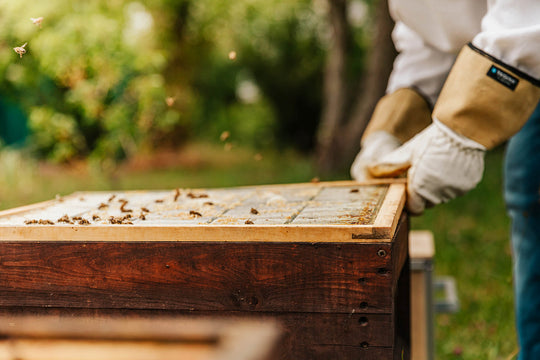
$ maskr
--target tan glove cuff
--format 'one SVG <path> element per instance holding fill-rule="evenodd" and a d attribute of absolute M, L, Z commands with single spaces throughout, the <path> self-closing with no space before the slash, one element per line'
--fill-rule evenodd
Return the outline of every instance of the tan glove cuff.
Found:
<path fill-rule="evenodd" d="M 540 82 L 533 78 L 501 62 L 469 44 L 462 49 L 444 85 L 433 112 L 433 116 L 458 133 L 483 145 L 489 149 L 495 147 L 509 138 L 520 130 L 532 113 L 540 100 Z"/>
<path fill-rule="evenodd" d="M 417 92 L 411 88 L 402 88 L 381 98 L 377 104 L 370 121 L 362 137 L 362 141 L 369 135 L 374 132 L 383 130 L 393 135 L 403 143 L 407 141 L 426 127 L 431 123 L 431 110 L 427 101 Z"/>

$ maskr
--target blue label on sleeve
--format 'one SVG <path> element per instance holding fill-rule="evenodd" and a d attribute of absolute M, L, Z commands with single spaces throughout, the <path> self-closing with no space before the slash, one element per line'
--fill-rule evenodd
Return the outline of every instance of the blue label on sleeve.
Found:
<path fill-rule="evenodd" d="M 494 65 L 493 64 L 486 75 L 495 80 L 506 87 L 514 91 L 516 87 L 519 82 L 519 79 L 505 71 L 499 68 Z"/>

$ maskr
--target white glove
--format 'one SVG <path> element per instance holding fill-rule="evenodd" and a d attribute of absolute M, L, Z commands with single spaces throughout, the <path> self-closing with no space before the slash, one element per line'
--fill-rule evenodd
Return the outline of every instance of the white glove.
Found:
<path fill-rule="evenodd" d="M 371 174 L 377 177 L 383 177 L 387 174 L 395 174 L 397 170 L 405 171 L 410 167 L 408 174 L 408 208 L 411 213 L 416 214 L 422 213 L 426 207 L 430 207 L 450 200 L 467 192 L 475 187 L 482 178 L 484 166 L 484 155 L 486 150 L 484 146 L 457 133 L 436 119 L 434 119 L 433 123 L 398 149 L 381 158 L 375 163 L 368 167 Z"/>
<path fill-rule="evenodd" d="M 362 143 L 361 150 L 356 157 L 350 169 L 351 176 L 358 181 L 364 181 L 372 178 L 366 168 L 369 165 L 401 146 L 401 142 L 396 137 L 385 131 L 376 131 L 369 135 Z"/>

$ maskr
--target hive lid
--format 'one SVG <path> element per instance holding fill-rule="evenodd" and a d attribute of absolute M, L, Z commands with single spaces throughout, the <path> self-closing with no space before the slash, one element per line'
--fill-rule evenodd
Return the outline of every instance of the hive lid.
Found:
<path fill-rule="evenodd" d="M 257 241 L 350 242 L 391 241 L 405 202 L 405 184 L 401 182 L 379 182 L 361 183 L 342 181 L 331 182 L 257 186 L 210 189 L 180 189 L 157 191 L 80 192 L 45 202 L 0 212 L 0 240 L 142 241 Z"/>

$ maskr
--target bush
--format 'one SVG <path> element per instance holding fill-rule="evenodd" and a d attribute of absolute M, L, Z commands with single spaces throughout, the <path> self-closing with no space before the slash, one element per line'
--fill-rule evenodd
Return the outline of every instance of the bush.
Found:
<path fill-rule="evenodd" d="M 153 138 L 173 129 L 179 124 L 180 114 L 166 104 L 167 93 L 162 72 L 167 62 L 168 52 L 158 46 L 157 37 L 161 24 L 155 21 L 152 12 L 141 3 L 118 0 L 106 1 L 73 2 L 69 0 L 56 0 L 44 1 L 19 0 L 0 2 L 0 66 L 0 95 L 18 102 L 28 117 L 30 133 L 29 143 L 37 154 L 59 162 L 86 155 L 96 159 L 119 159 L 130 155 L 142 146 L 151 144 Z M 11 48 L 25 44 L 27 53 L 20 58 Z M 30 17 L 43 17 L 42 27 L 32 23 Z"/>
<path fill-rule="evenodd" d="M 197 95 L 196 112 L 193 118 L 196 128 L 200 131 L 209 132 L 214 136 L 221 131 L 227 130 L 234 134 L 235 128 L 242 133 L 244 142 L 258 147 L 271 145 L 292 146 L 302 150 L 311 150 L 322 107 L 322 78 L 325 58 L 326 38 L 325 39 L 326 24 L 324 12 L 316 12 L 311 0 L 270 2 L 259 0 L 244 1 L 208 0 L 192 3 L 189 31 L 193 43 L 206 44 L 207 56 L 202 57 L 200 70 L 195 72 L 193 87 Z M 233 61 L 228 55 L 233 52 Z"/>

